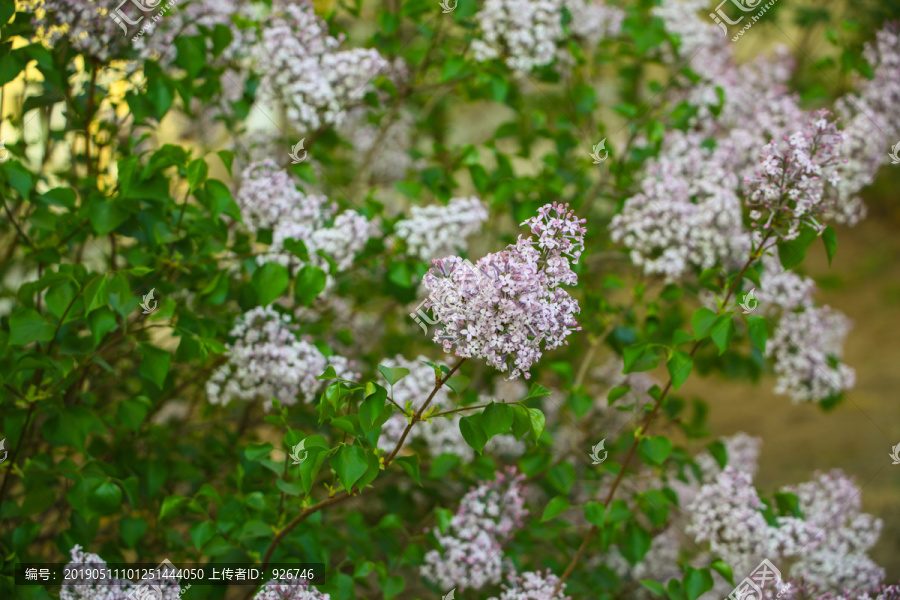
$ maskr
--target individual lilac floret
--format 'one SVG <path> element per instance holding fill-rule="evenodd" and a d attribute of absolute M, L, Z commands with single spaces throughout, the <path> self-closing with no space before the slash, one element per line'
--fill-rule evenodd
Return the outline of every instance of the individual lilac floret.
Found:
<path fill-rule="evenodd" d="M 826 182 L 833 188 L 840 181 L 841 149 L 845 135 L 837 129 L 835 122 L 827 111 L 820 111 L 804 130 L 785 137 L 782 143 L 773 140 L 762 149 L 760 167 L 753 178 L 747 178 L 748 190 L 748 203 L 751 207 L 750 218 L 754 228 L 784 240 L 791 240 L 798 236 L 802 225 L 810 226 L 818 232 L 825 230 L 824 218 L 837 209 L 836 193 L 826 194 Z"/>
<path fill-rule="evenodd" d="M 425 554 L 425 564 L 420 568 L 423 576 L 442 589 L 458 588 L 460 592 L 469 589 L 479 589 L 488 584 L 497 584 L 501 581 L 502 568 L 501 564 L 502 546 L 522 524 L 527 512 L 525 508 L 522 484 L 525 475 L 517 474 L 513 467 L 509 467 L 503 472 L 498 472 L 495 480 L 482 483 L 468 492 L 463 498 L 456 514 L 451 520 L 447 533 L 436 536 L 442 550 L 432 550 Z"/>
<path fill-rule="evenodd" d="M 433 260 L 433 266 L 422 280 L 430 292 L 428 303 L 443 328 L 437 331 L 434 341 L 442 342 L 446 353 L 455 347 L 456 356 L 484 358 L 488 363 L 513 379 L 524 373 L 526 380 L 530 375 L 527 371 L 542 355 L 542 348 L 550 350 L 566 343 L 566 337 L 573 331 L 581 330 L 573 316 L 580 311 L 577 301 L 559 286 L 577 284 L 577 276 L 570 267 L 578 261 L 584 246 L 584 219 L 578 220 L 566 205 L 554 203 L 543 206 L 536 216 L 524 222 L 539 239 L 521 238 L 503 251 L 486 255 L 473 266 L 456 256 Z"/>
<path fill-rule="evenodd" d="M 564 595 L 565 584 L 562 585 L 559 592 L 554 593 L 556 586 L 559 582 L 559 578 L 548 569 L 546 573 L 534 572 L 524 572 L 518 575 L 514 574 L 507 577 L 507 582 L 501 586 L 503 590 L 498 598 L 494 597 L 489 600 L 569 600 L 569 596 Z"/>
<path fill-rule="evenodd" d="M 253 308 L 240 317 L 229 335 L 236 340 L 228 346 L 229 361 L 215 372 L 205 386 L 211 404 L 227 404 L 236 398 L 251 400 L 258 396 L 265 399 L 264 409 L 269 410 L 272 406 L 272 398 L 277 399 L 282 405 L 289 406 L 297 403 L 297 396 L 302 394 L 307 401 L 311 400 L 326 382 L 316 379 L 331 365 L 339 378 L 354 379 L 359 375 L 350 371 L 350 362 L 339 356 L 325 357 L 314 345 L 296 338 L 289 316 L 277 313 L 271 306 Z"/>
<path fill-rule="evenodd" d="M 109 579 L 99 580 L 85 578 L 77 580 L 77 584 L 67 583 L 62 586 L 60 592 L 60 600 L 129 600 L 142 597 L 140 590 L 153 591 L 151 597 L 155 600 L 179 600 L 181 596 L 180 584 L 172 578 L 160 583 L 153 584 L 149 582 L 133 582 L 123 579 L 115 580 L 112 584 Z M 71 550 L 71 561 L 66 565 L 66 569 L 107 569 L 107 562 L 95 554 L 83 552 L 81 545 L 75 545 Z M 162 571 L 167 572 L 165 566 Z"/>
<path fill-rule="evenodd" d="M 330 595 L 326 593 L 321 592 L 313 586 L 304 578 L 289 578 L 288 580 L 282 581 L 274 579 L 265 584 L 255 595 L 253 600 L 330 600 Z"/>

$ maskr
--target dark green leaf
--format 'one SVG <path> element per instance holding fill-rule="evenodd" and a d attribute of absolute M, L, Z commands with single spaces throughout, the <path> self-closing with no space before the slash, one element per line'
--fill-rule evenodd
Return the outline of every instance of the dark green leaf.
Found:
<path fill-rule="evenodd" d="M 305 265 L 296 276 L 294 287 L 295 294 L 298 300 L 307 306 L 311 306 L 313 301 L 318 297 L 325 288 L 327 279 L 327 274 L 320 268 L 310 265 Z"/>
<path fill-rule="evenodd" d="M 280 264 L 269 262 L 261 266 L 253 273 L 252 280 L 252 284 L 257 294 L 260 304 L 265 305 L 269 304 L 281 296 L 287 288 L 289 283 L 289 273 L 286 267 Z"/>
<path fill-rule="evenodd" d="M 365 452 L 361 447 L 353 445 L 342 445 L 331 462 L 333 467 L 345 489 L 349 491 L 352 487 L 366 471 L 368 467 L 368 460 Z"/>
<path fill-rule="evenodd" d="M 731 315 L 726 314 L 718 317 L 714 323 L 710 331 L 710 336 L 718 348 L 720 355 L 725 352 L 735 331 L 733 320 Z"/>
<path fill-rule="evenodd" d="M 545 509 L 541 518 L 541 522 L 545 522 L 551 520 L 571 507 L 570 506 L 568 500 L 561 496 L 555 496 L 548 504 Z"/>
<path fill-rule="evenodd" d="M 687 353 L 680 350 L 673 350 L 667 364 L 667 368 L 672 381 L 673 388 L 676 392 L 688 378 L 691 372 L 693 364 L 691 357 Z"/>
<path fill-rule="evenodd" d="M 480 424 L 480 415 L 472 415 L 460 418 L 459 425 L 460 431 L 466 443 L 480 455 L 487 441 L 487 438 Z"/>

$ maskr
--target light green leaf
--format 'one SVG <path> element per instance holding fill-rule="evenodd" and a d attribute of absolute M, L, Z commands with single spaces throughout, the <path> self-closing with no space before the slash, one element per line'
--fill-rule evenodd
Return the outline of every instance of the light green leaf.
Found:
<path fill-rule="evenodd" d="M 671 378 L 674 390 L 677 391 L 688 378 L 691 372 L 693 364 L 691 357 L 686 352 L 679 350 L 673 350 L 667 364 L 667 368 Z"/>
<path fill-rule="evenodd" d="M 570 506 L 568 500 L 564 497 L 560 496 L 555 496 L 548 504 L 545 509 L 540 522 L 545 522 L 551 520 L 571 507 Z"/>

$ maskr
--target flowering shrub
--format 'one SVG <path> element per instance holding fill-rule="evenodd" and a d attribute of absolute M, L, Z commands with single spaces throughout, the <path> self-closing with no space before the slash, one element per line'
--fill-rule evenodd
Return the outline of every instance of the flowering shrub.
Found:
<path fill-rule="evenodd" d="M 848 316 L 820 302 L 817 284 L 800 270 L 810 248 L 818 244 L 835 260 L 840 232 L 867 217 L 861 194 L 873 183 L 900 137 L 900 43 L 894 6 L 859 6 L 857 20 L 839 22 L 827 8 L 769 10 L 743 44 L 794 10 L 808 41 L 826 34 L 842 59 L 796 53 L 755 50 L 738 62 L 727 25 L 698 0 L 542 0 L 323 2 L 277 0 L 202 2 L 0 0 L 0 202 L 0 598 L 329 600 L 460 597 L 499 600 L 625 599 L 707 600 L 726 597 L 767 559 L 781 574 L 756 600 L 890 600 L 900 595 L 872 554 L 885 516 L 862 512 L 861 484 L 823 457 L 811 478 L 769 490 L 755 482 L 762 438 L 740 433 L 711 441 L 702 399 L 690 415 L 682 388 L 690 378 L 773 375 L 775 389 L 807 411 L 829 410 L 852 390 L 857 374 L 841 357 L 854 332 Z M 120 577 L 21 581 L 26 563 L 60 563 L 74 569 L 166 561 L 174 564 L 317 565 L 304 576 L 273 572 L 247 585 L 209 586 L 184 576 L 155 587 Z"/>

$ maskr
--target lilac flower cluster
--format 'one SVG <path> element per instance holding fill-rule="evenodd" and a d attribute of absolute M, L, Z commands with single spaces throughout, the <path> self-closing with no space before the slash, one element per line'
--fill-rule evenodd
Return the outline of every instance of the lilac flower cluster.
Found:
<path fill-rule="evenodd" d="M 395 227 L 397 235 L 406 242 L 408 253 L 426 261 L 435 257 L 465 250 L 467 238 L 481 230 L 482 223 L 487 220 L 489 215 L 485 206 L 476 196 L 466 198 L 452 198 L 447 205 L 411 206 L 411 218 L 398 221 Z"/>
<path fill-rule="evenodd" d="M 330 36 L 325 22 L 316 15 L 311 1 L 288 2 L 282 0 L 275 2 L 272 14 L 264 21 L 259 42 L 251 51 L 252 58 L 261 74 L 260 93 L 265 100 L 281 104 L 285 107 L 287 118 L 301 129 L 314 130 L 326 125 L 339 125 L 345 117 L 348 104 L 361 101 L 363 95 L 372 88 L 371 81 L 391 65 L 376 51 L 371 49 L 338 50 L 343 39 Z"/>
<path fill-rule="evenodd" d="M 541 348 L 552 349 L 566 343 L 565 338 L 573 331 L 580 330 L 573 316 L 580 310 L 577 302 L 560 286 L 577 284 L 577 276 L 570 267 L 578 262 L 582 251 L 585 229 L 567 206 L 554 203 L 543 206 L 536 216 L 523 222 L 538 237 L 537 241 L 521 237 L 504 251 L 487 255 L 479 260 L 473 269 L 466 266 L 461 258 L 455 256 L 432 260 L 435 266 L 426 273 L 423 282 L 430 292 L 428 304 L 433 310 L 435 318 L 444 326 L 435 336 L 435 341 L 442 341 L 447 353 L 455 346 L 456 356 L 483 358 L 492 366 L 514 379 L 524 372 L 526 379 L 530 377 L 527 371 L 542 355 Z"/>
<path fill-rule="evenodd" d="M 243 172 L 241 185 L 236 195 L 247 228 L 256 233 L 260 229 L 272 229 L 272 241 L 267 253 L 256 257 L 259 265 L 274 261 L 296 271 L 302 264 L 298 258 L 283 248 L 287 240 L 299 240 L 304 242 L 312 264 L 329 271 L 328 262 L 317 253 L 323 252 L 334 260 L 339 271 L 347 270 L 373 233 L 373 224 L 356 211 L 345 211 L 335 216 L 336 205 L 322 195 L 307 195 L 298 189 L 289 174 L 269 159 L 249 165 Z"/>
<path fill-rule="evenodd" d="M 477 487 L 473 487 L 462 499 L 456 514 L 451 520 L 447 534 L 436 533 L 436 538 L 442 550 L 432 550 L 426 553 L 421 571 L 424 577 L 444 589 L 458 588 L 461 592 L 467 589 L 478 589 L 488 584 L 496 584 L 500 582 L 502 571 L 501 559 L 502 545 L 522 524 L 527 511 L 524 507 L 523 489 L 521 483 L 525 478 L 512 467 L 508 467 L 505 471 L 497 472 L 495 480 L 480 483 Z"/>
<path fill-rule="evenodd" d="M 501 586 L 503 590 L 498 598 L 494 597 L 488 600 L 570 600 L 569 596 L 564 595 L 565 584 L 562 585 L 559 592 L 554 593 L 556 586 L 559 582 L 559 578 L 548 569 L 545 573 L 535 572 L 525 572 L 508 576 L 505 583 Z"/>
<path fill-rule="evenodd" d="M 571 62 L 571 57 L 562 47 L 567 37 L 562 21 L 562 10 L 567 9 L 573 17 L 570 27 L 572 35 L 594 45 L 605 37 L 617 34 L 625 14 L 620 10 L 584 0 L 487 0 L 476 16 L 482 36 L 471 43 L 475 59 L 482 62 L 502 58 L 507 66 L 517 73 L 526 74 L 536 68 L 549 65 L 559 58 L 565 63 Z"/>
<path fill-rule="evenodd" d="M 794 402 L 816 402 L 853 387 L 855 380 L 855 370 L 840 362 L 844 340 L 850 328 L 850 322 L 843 314 L 826 306 L 820 307 L 810 307 L 803 311 L 785 313 L 779 321 L 774 334 L 767 344 L 766 355 L 772 358 L 777 379 L 775 393 L 790 395 Z"/>
<path fill-rule="evenodd" d="M 291 578 L 285 581 L 281 581 L 274 579 L 265 584 L 255 595 L 253 600 L 330 600 L 330 595 L 326 593 L 321 592 L 309 583 L 309 581 L 303 578 Z"/>
<path fill-rule="evenodd" d="M 119 580 L 111 584 L 107 578 L 103 580 L 88 578 L 83 578 L 74 583 L 67 581 L 60 589 L 60 600 L 127 600 L 134 597 L 134 591 L 142 589 L 149 589 L 149 584 L 139 582 L 135 583 L 128 580 Z M 107 569 L 107 563 L 96 554 L 83 552 L 81 545 L 74 545 L 70 552 L 72 560 L 66 565 L 66 569 Z M 157 584 L 160 593 L 153 596 L 158 600 L 180 600 L 181 589 L 179 584 L 171 579 Z"/>
<path fill-rule="evenodd" d="M 297 339 L 289 317 L 278 313 L 270 306 L 253 308 L 240 317 L 229 334 L 235 341 L 228 345 L 229 362 L 216 370 L 206 384 L 207 395 L 212 404 L 227 404 L 236 398 L 251 400 L 257 396 L 265 399 L 264 407 L 267 411 L 273 406 L 272 399 L 276 399 L 284 406 L 296 405 L 298 394 L 310 401 L 326 382 L 315 379 L 324 373 L 328 366 L 332 366 L 339 378 L 356 379 L 359 375 L 350 370 L 352 365 L 344 357 L 334 356 L 327 358 L 312 344 Z"/>
<path fill-rule="evenodd" d="M 783 240 L 791 240 L 799 235 L 801 225 L 807 225 L 820 232 L 825 229 L 824 218 L 835 211 L 837 204 L 835 195 L 825 196 L 825 183 L 835 187 L 840 180 L 841 149 L 844 137 L 826 111 L 821 111 L 816 121 L 807 125 L 806 130 L 796 132 L 779 144 L 774 139 L 763 148 L 760 167 L 752 179 L 748 178 L 747 204 L 751 207 L 750 216 L 752 227 L 767 235 L 774 235 Z"/>
<path fill-rule="evenodd" d="M 126 33 L 110 16 L 105 2 L 86 0 L 41 0 L 30 8 L 34 12 L 33 23 L 42 38 L 52 47 L 59 46 L 61 38 L 66 38 L 74 50 L 104 63 L 114 59 L 124 58 L 130 50 L 131 39 Z M 131 21 L 136 21 L 144 14 L 129 3 L 123 10 Z"/>
<path fill-rule="evenodd" d="M 769 526 L 760 511 L 764 507 L 753 485 L 751 475 L 727 466 L 713 482 L 702 486 L 693 502 L 686 507 L 692 518 L 685 531 L 699 543 L 708 542 L 711 550 L 731 565 L 735 573 L 750 572 L 767 554 L 770 536 Z"/>
<path fill-rule="evenodd" d="M 784 488 L 797 495 L 810 542 L 796 548 L 792 555 L 798 558 L 791 568 L 791 574 L 796 577 L 802 577 L 819 589 L 835 592 L 846 590 L 862 591 L 876 589 L 884 579 L 884 570 L 873 562 L 867 554 L 877 541 L 882 527 L 881 520 L 861 512 L 860 490 L 851 479 L 837 469 L 827 473 L 817 473 L 812 481 Z"/>

